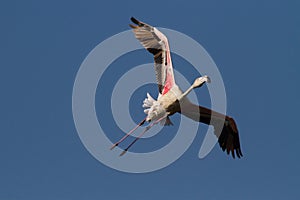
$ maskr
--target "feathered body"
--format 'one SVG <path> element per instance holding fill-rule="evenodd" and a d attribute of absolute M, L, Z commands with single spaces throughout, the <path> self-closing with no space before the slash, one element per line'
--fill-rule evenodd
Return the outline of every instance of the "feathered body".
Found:
<path fill-rule="evenodd" d="M 146 122 L 154 122 L 148 126 L 141 135 L 137 138 L 123 151 L 122 155 L 148 130 L 155 124 L 160 122 L 164 125 L 173 125 L 169 117 L 175 113 L 180 113 L 191 119 L 210 125 L 211 124 L 214 126 L 216 135 L 221 148 L 224 152 L 226 150 L 227 154 L 231 153 L 234 159 L 235 154 L 240 158 L 242 154 L 240 146 L 238 130 L 235 121 L 230 117 L 201 106 L 196 105 L 190 102 L 187 97 L 186 97 L 191 90 L 202 86 L 206 82 L 210 82 L 209 77 L 205 76 L 196 79 L 192 85 L 187 91 L 183 92 L 178 87 L 175 82 L 169 44 L 166 36 L 157 29 L 134 18 L 130 18 L 135 25 L 130 24 L 136 37 L 141 43 L 154 57 L 154 66 L 159 92 L 157 100 L 156 100 L 147 93 L 147 97 L 143 103 L 144 111 L 147 115 L 145 119 L 141 121 L 138 125 L 113 146 L 112 148 L 116 146 L 132 133 L 138 127 Z"/>

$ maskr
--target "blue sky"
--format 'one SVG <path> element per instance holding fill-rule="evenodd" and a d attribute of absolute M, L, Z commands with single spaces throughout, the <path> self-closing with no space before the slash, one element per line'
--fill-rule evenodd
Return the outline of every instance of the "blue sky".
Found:
<path fill-rule="evenodd" d="M 257 0 L 243 2 L 235 0 L 225 1 L 211 0 L 194 2 L 170 1 L 155 1 L 149 2 L 133 1 L 129 3 L 112 1 L 13 1 L 1 2 L 0 11 L 1 30 L 0 35 L 1 66 L 0 81 L 1 92 L 0 189 L 0 199 L 130 199 L 233 199 L 299 199 L 300 162 L 298 152 L 300 138 L 298 124 L 299 102 L 298 75 L 299 77 L 300 28 L 299 1 Z M 206 159 L 199 160 L 197 156 L 203 135 L 200 129 L 194 142 L 184 155 L 170 166 L 156 172 L 144 174 L 130 174 L 116 171 L 102 164 L 90 155 L 81 142 L 76 131 L 72 115 L 72 89 L 76 74 L 83 60 L 92 49 L 102 41 L 115 34 L 128 29 L 129 19 L 132 15 L 152 25 L 169 28 L 185 33 L 203 45 L 217 64 L 224 80 L 227 94 L 228 114 L 233 115 L 238 124 L 244 158 L 240 160 L 234 160 L 227 156 L 216 146 Z M 139 51 L 137 63 L 142 64 L 153 60 L 146 51 Z M 144 144 L 148 149 L 158 141 L 154 140 L 141 141 L 139 147 Z M 107 129 L 116 130 L 116 125 L 108 118 L 105 122 Z M 185 63 L 182 59 L 174 56 L 173 61 L 175 67 Z M 113 64 L 130 67 L 124 58 Z M 138 89 L 144 95 L 151 86 Z M 132 109 L 141 101 L 132 99 Z M 204 97 L 203 105 L 209 105 L 208 97 Z M 196 93 L 207 95 L 204 89 Z M 174 127 L 166 131 L 171 135 Z M 97 110 L 101 113 L 101 107 L 97 106 Z M 99 93 L 95 98 L 100 101 Z"/>

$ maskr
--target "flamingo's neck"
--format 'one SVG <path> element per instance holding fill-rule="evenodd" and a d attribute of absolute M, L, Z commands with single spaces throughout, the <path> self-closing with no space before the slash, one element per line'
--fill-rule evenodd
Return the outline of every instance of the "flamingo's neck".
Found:
<path fill-rule="evenodd" d="M 200 77 L 196 79 L 195 80 L 193 84 L 180 96 L 179 96 L 178 100 L 180 101 L 181 100 L 187 95 L 195 88 L 200 87 L 206 82 L 210 82 L 210 78 L 206 75 L 201 77 Z"/>
<path fill-rule="evenodd" d="M 193 84 L 192 86 L 189 87 L 183 94 L 179 96 L 178 101 L 182 100 L 182 99 L 190 93 L 194 88 Z"/>

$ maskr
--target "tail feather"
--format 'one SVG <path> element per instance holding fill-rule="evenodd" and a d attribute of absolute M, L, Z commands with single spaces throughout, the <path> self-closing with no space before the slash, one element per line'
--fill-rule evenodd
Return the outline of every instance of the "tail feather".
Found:
<path fill-rule="evenodd" d="M 166 117 L 166 119 L 161 121 L 160 124 L 163 126 L 168 126 L 173 125 L 173 124 L 169 117 Z"/>

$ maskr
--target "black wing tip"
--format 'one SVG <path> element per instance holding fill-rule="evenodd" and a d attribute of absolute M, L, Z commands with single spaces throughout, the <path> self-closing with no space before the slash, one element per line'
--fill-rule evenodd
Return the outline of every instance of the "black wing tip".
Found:
<path fill-rule="evenodd" d="M 129 24 L 130 27 L 134 29 L 138 28 L 138 26 L 142 26 L 143 25 L 140 21 L 133 17 L 130 18 L 133 23 L 137 25 L 135 25 Z"/>
<path fill-rule="evenodd" d="M 146 26 L 146 24 L 145 23 L 140 21 L 133 17 L 130 18 L 132 22 L 140 27 Z"/>
<path fill-rule="evenodd" d="M 224 153 L 226 149 L 226 152 L 229 156 L 230 152 L 234 160 L 236 155 L 239 158 L 243 157 L 242 151 L 241 150 L 239 136 L 237 127 L 235 122 L 233 118 L 229 117 L 226 117 L 229 122 L 230 126 L 229 127 L 224 124 L 224 126 L 220 136 L 218 140 L 219 144 L 223 151 Z M 228 141 L 229 139 L 229 135 L 233 135 L 233 141 Z M 232 143 L 234 144 L 231 144 Z"/>
<path fill-rule="evenodd" d="M 219 143 L 220 146 L 223 152 L 227 153 L 228 156 L 230 153 L 230 151 L 233 158 L 234 160 L 235 158 L 235 154 L 238 158 L 242 158 L 243 156 L 242 152 L 240 147 L 237 147 L 232 150 L 230 150 L 230 149 L 226 147 L 226 143 Z"/>
<path fill-rule="evenodd" d="M 236 151 L 238 158 L 244 157 L 243 156 L 242 152 L 240 148 L 238 148 L 237 150 L 236 148 Z"/>
<path fill-rule="evenodd" d="M 138 25 L 140 25 L 140 23 L 136 18 L 132 17 L 130 18 L 132 22 Z"/>
<path fill-rule="evenodd" d="M 240 160 L 243 156 L 243 155 L 240 148 L 236 148 L 234 153 L 234 150 L 232 153 L 233 158 L 235 158 L 235 153 L 236 155 Z"/>

